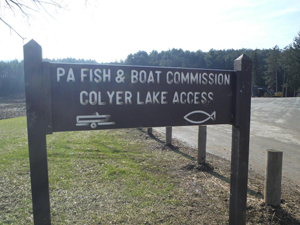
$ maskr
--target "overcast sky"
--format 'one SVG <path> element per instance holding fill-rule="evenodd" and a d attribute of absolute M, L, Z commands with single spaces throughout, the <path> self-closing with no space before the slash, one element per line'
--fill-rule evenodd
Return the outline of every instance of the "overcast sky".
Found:
<path fill-rule="evenodd" d="M 23 45 L 33 38 L 42 46 L 44 58 L 63 58 L 67 57 L 93 59 L 99 62 L 110 62 L 126 58 L 128 54 L 143 50 L 149 52 L 153 50 L 161 51 L 176 48 L 193 51 L 201 50 L 206 52 L 210 49 L 229 49 L 252 48 L 267 49 L 278 45 L 281 49 L 290 44 L 300 30 L 300 0 L 217 0 L 194 1 L 184 0 L 180 1 L 152 0 L 123 0 L 117 1 L 89 0 L 86 5 L 85 0 L 63 1 L 62 5 L 68 5 L 62 9 L 53 10 L 50 6 L 46 8 L 51 17 L 44 12 L 31 14 L 36 18 L 27 20 L 16 11 L 15 14 L 3 7 L 4 1 L 1 1 L 0 16 L 17 30 L 27 40 L 23 41 L 0 20 L 0 60 L 23 59 Z"/>

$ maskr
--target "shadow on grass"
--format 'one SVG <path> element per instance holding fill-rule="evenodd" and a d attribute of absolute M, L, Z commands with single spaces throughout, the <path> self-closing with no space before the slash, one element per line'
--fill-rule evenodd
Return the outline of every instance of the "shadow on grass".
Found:
<path fill-rule="evenodd" d="M 170 150 L 187 158 L 193 161 L 196 161 L 196 158 L 192 156 L 190 156 L 190 155 L 180 151 L 180 148 L 177 147 L 172 145 L 166 145 L 164 146 L 170 149 Z M 143 133 L 147 134 L 153 139 L 158 142 L 162 144 L 166 143 L 165 142 L 161 140 L 152 134 L 148 134 L 148 132 L 140 128 L 137 129 Z"/>
<path fill-rule="evenodd" d="M 172 151 L 185 157 L 193 161 L 194 161 L 198 160 L 194 157 L 180 151 L 180 148 L 172 145 L 169 145 L 165 147 L 167 147 L 171 149 Z M 206 172 L 219 179 L 229 184 L 230 184 L 230 178 L 224 176 L 212 170 L 210 171 L 206 171 Z M 260 199 L 263 199 L 263 194 L 260 192 L 255 191 L 249 188 L 248 187 L 247 193 L 250 195 Z M 155 140 L 161 143 L 163 143 L 165 142 L 161 140 L 156 137 L 153 134 L 149 134 L 150 137 Z M 144 129 L 138 129 L 142 132 L 148 134 L 147 131 L 142 130 Z"/>
<path fill-rule="evenodd" d="M 143 133 L 148 135 L 153 139 L 158 142 L 162 144 L 166 143 L 165 142 L 161 140 L 152 134 L 147 134 L 149 133 L 141 128 L 138 128 L 136 129 Z"/>
<path fill-rule="evenodd" d="M 163 144 L 165 143 L 166 142 L 159 139 L 155 136 L 152 134 L 148 134 L 150 137 L 158 142 L 161 142 L 159 143 Z M 146 131 L 145 133 L 147 133 Z"/>
<path fill-rule="evenodd" d="M 208 171 L 208 173 L 217 178 L 229 184 L 230 184 L 230 178 L 224 176 L 214 171 Z M 255 197 L 259 199 L 263 199 L 263 194 L 260 192 L 255 191 L 249 188 L 248 187 L 247 193 L 250 195 Z"/>
<path fill-rule="evenodd" d="M 180 148 L 172 145 L 168 145 L 165 147 L 167 147 L 174 152 L 183 156 L 186 158 L 187 158 L 193 161 L 196 161 L 196 158 L 180 151 Z"/>

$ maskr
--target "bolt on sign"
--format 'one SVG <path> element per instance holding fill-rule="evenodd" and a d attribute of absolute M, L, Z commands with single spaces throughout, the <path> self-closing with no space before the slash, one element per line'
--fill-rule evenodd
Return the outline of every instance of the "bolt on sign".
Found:
<path fill-rule="evenodd" d="M 153 67 L 118 65 L 92 64 L 71 64 L 42 62 L 42 48 L 33 40 L 32 40 L 24 46 L 24 62 L 29 148 L 34 220 L 36 224 L 51 224 L 50 210 L 46 144 L 46 135 L 54 132 L 125 128 L 206 125 L 231 124 L 238 129 L 233 129 L 233 156 L 232 169 L 238 170 L 241 166 L 243 178 L 239 173 L 233 176 L 231 187 L 233 194 L 230 207 L 230 224 L 241 224 L 246 220 L 242 211 L 246 208 L 245 196 L 248 182 L 243 179 L 248 173 L 248 160 L 250 113 L 251 60 L 243 55 L 235 61 L 235 70 L 190 69 L 182 68 Z M 245 136 L 247 140 L 241 143 L 239 136 Z M 240 146 L 245 147 L 246 151 L 240 152 Z M 244 157 L 242 162 L 241 157 L 235 158 L 240 154 Z M 238 202 L 233 198 L 239 198 L 243 200 Z M 242 184 L 240 188 L 236 186 Z"/>

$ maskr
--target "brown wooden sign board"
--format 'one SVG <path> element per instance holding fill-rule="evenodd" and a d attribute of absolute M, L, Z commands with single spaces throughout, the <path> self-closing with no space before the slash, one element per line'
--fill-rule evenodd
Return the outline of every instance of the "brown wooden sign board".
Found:
<path fill-rule="evenodd" d="M 232 108 L 234 71 L 208 70 L 174 68 L 104 65 L 67 64 L 45 63 L 44 68 L 49 67 L 50 72 L 47 86 L 50 90 L 51 99 L 46 102 L 50 105 L 52 124 L 48 124 L 53 132 L 82 130 L 148 127 L 181 126 L 209 124 L 232 124 Z"/>
<path fill-rule="evenodd" d="M 46 143 L 46 135 L 54 132 L 88 130 L 146 127 L 160 127 L 227 124 L 233 124 L 231 193 L 230 212 L 230 224 L 245 224 L 248 167 L 251 85 L 251 60 L 246 56 L 242 56 L 235 61 L 235 70 L 214 70 L 116 65 L 88 64 L 67 64 L 42 62 L 42 48 L 33 40 L 32 40 L 24 46 L 24 61 L 29 150 L 34 218 L 35 224 L 51 224 Z"/>

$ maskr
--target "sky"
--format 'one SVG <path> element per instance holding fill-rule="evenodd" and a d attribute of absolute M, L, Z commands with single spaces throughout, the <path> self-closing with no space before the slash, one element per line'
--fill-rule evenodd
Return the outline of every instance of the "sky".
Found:
<path fill-rule="evenodd" d="M 127 56 L 141 50 L 149 52 L 153 50 L 162 51 L 174 48 L 192 51 L 201 50 L 205 52 L 211 49 L 238 49 L 242 48 L 259 49 L 268 49 L 277 45 L 282 49 L 293 42 L 294 38 L 300 30 L 300 0 L 201 0 L 183 0 L 179 1 L 159 0 L 79 0 L 75 1 L 65 0 L 60 2 L 63 7 L 59 9 L 49 6 L 45 6 L 46 11 L 41 8 L 38 12 L 30 11 L 31 18 L 25 18 L 17 9 L 13 12 L 5 6 L 5 1 L 0 2 L 0 17 L 9 24 L 22 36 L 26 38 L 24 41 L 6 25 L 0 19 L 0 60 L 23 60 L 23 45 L 33 39 L 41 45 L 43 50 L 43 58 L 64 58 L 69 57 L 76 58 L 93 59 L 100 63 L 111 62 L 125 60 Z"/>

